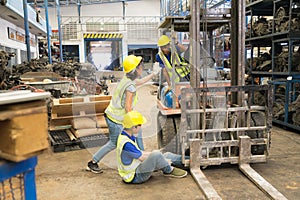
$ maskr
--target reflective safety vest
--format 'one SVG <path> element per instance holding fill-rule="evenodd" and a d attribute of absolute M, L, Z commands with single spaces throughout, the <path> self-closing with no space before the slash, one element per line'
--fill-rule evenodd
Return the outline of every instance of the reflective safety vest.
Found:
<path fill-rule="evenodd" d="M 125 143 L 129 142 L 134 145 L 137 149 L 139 149 L 138 144 L 133 141 L 125 135 L 120 134 L 118 138 L 117 145 L 117 155 L 118 167 L 118 171 L 123 180 L 128 183 L 132 181 L 134 179 L 135 173 L 136 168 L 138 167 L 141 162 L 141 161 L 137 159 L 133 159 L 131 163 L 128 165 L 124 165 L 121 159 L 121 156 Z"/>
<path fill-rule="evenodd" d="M 174 60 L 175 63 L 173 63 L 177 66 L 175 70 L 175 71 L 177 75 L 175 78 L 175 82 L 180 82 L 180 77 L 183 78 L 188 75 L 189 75 L 190 71 L 190 69 L 188 65 L 187 67 L 187 63 L 181 62 L 181 61 L 177 53 L 175 51 L 175 56 L 176 56 Z M 166 57 L 161 50 L 159 53 L 159 56 L 163 62 L 166 68 L 170 78 L 172 81 L 172 74 L 173 76 L 172 70 L 172 66 L 168 59 Z M 171 54 L 171 56 L 171 62 L 173 59 Z"/>
<path fill-rule="evenodd" d="M 124 76 L 117 86 L 113 96 L 110 102 L 110 103 L 106 109 L 105 112 L 108 118 L 114 122 L 120 124 L 122 124 L 124 116 L 126 113 L 125 109 L 122 105 L 122 98 L 125 93 L 126 90 L 130 85 L 136 86 L 135 82 Z M 136 92 L 133 98 L 132 107 L 134 107 L 137 101 L 137 92 Z"/>

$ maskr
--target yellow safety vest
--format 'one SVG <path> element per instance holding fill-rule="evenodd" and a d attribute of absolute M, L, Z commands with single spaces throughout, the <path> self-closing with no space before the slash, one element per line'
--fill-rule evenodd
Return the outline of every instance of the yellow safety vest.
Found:
<path fill-rule="evenodd" d="M 177 75 L 175 79 L 175 82 L 180 82 L 180 77 L 183 78 L 186 76 L 190 73 L 190 69 L 187 65 L 187 63 L 181 62 L 181 61 L 177 53 L 175 51 L 175 57 L 176 55 L 174 62 L 175 62 L 174 64 L 178 66 L 175 70 Z M 159 53 L 159 55 L 165 66 L 169 75 L 169 76 L 172 81 L 172 74 L 173 76 L 172 70 L 172 66 L 168 59 L 166 57 L 161 50 Z M 171 54 L 171 56 L 171 62 L 173 59 Z"/>
<path fill-rule="evenodd" d="M 122 124 L 125 113 L 126 115 L 126 111 L 125 109 L 122 105 L 122 98 L 126 90 L 130 85 L 136 86 L 135 82 L 124 76 L 120 82 L 117 86 L 113 96 L 110 102 L 110 103 L 106 109 L 105 112 L 108 118 L 114 122 L 120 124 Z M 132 104 L 132 108 L 133 107 L 136 105 L 137 99 L 137 92 L 136 92 L 133 98 L 134 100 Z"/>
<path fill-rule="evenodd" d="M 128 165 L 124 165 L 121 159 L 121 156 L 125 143 L 129 142 L 134 145 L 137 149 L 139 149 L 138 145 L 133 141 L 125 135 L 120 134 L 118 138 L 117 145 L 117 155 L 118 167 L 118 171 L 123 180 L 128 183 L 132 181 L 134 179 L 135 173 L 136 168 L 138 167 L 141 162 L 141 161 L 137 159 L 133 159 L 131 163 Z"/>

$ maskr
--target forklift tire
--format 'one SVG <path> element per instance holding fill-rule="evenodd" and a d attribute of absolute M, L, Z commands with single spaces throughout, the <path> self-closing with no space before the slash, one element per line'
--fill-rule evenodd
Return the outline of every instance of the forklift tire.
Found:
<path fill-rule="evenodd" d="M 157 138 L 158 148 L 160 149 L 164 149 L 163 151 L 167 152 L 166 151 L 174 153 L 178 153 L 177 150 L 179 141 L 177 141 L 176 137 L 175 137 L 179 130 L 180 122 L 180 115 L 164 116 L 159 111 L 157 119 Z"/>

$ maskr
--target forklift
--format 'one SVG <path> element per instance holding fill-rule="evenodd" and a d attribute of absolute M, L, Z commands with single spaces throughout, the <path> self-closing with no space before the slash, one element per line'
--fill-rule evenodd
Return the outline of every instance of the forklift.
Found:
<path fill-rule="evenodd" d="M 271 85 L 245 85 L 244 77 L 245 71 L 245 1 L 231 1 L 231 9 L 207 9 L 205 0 L 190 0 L 190 16 L 167 16 L 158 28 L 163 29 L 169 29 L 172 36 L 176 32 L 190 32 L 190 55 L 189 62 L 191 71 L 190 82 L 182 82 L 176 83 L 172 79 L 172 108 L 165 107 L 159 95 L 157 101 L 157 106 L 159 110 L 157 120 L 157 129 L 158 147 L 164 151 L 169 151 L 182 155 L 182 163 L 185 167 L 189 167 L 192 176 L 207 199 L 221 199 L 202 171 L 207 167 L 225 163 L 238 164 L 240 170 L 266 194 L 273 199 L 288 199 L 250 167 L 250 164 L 266 162 L 269 152 L 271 141 L 273 94 L 273 89 Z M 231 38 L 231 79 L 230 84 L 222 82 L 216 82 L 208 80 L 208 74 L 207 57 L 205 52 L 209 52 L 206 34 L 210 31 L 229 21 L 232 27 Z M 159 92 L 163 84 L 161 75 L 159 86 Z M 171 39 L 171 47 L 175 45 L 175 38 Z M 172 72 L 175 76 L 175 65 Z M 226 18 L 230 13 L 230 19 Z"/>

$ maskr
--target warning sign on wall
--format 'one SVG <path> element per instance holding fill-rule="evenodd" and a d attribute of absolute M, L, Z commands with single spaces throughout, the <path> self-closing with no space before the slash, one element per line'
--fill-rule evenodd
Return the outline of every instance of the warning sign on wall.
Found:
<path fill-rule="evenodd" d="M 119 39 L 123 38 L 123 34 L 119 33 L 85 33 L 83 36 L 83 38 L 88 39 L 104 39 L 117 38 L 121 38 Z"/>

